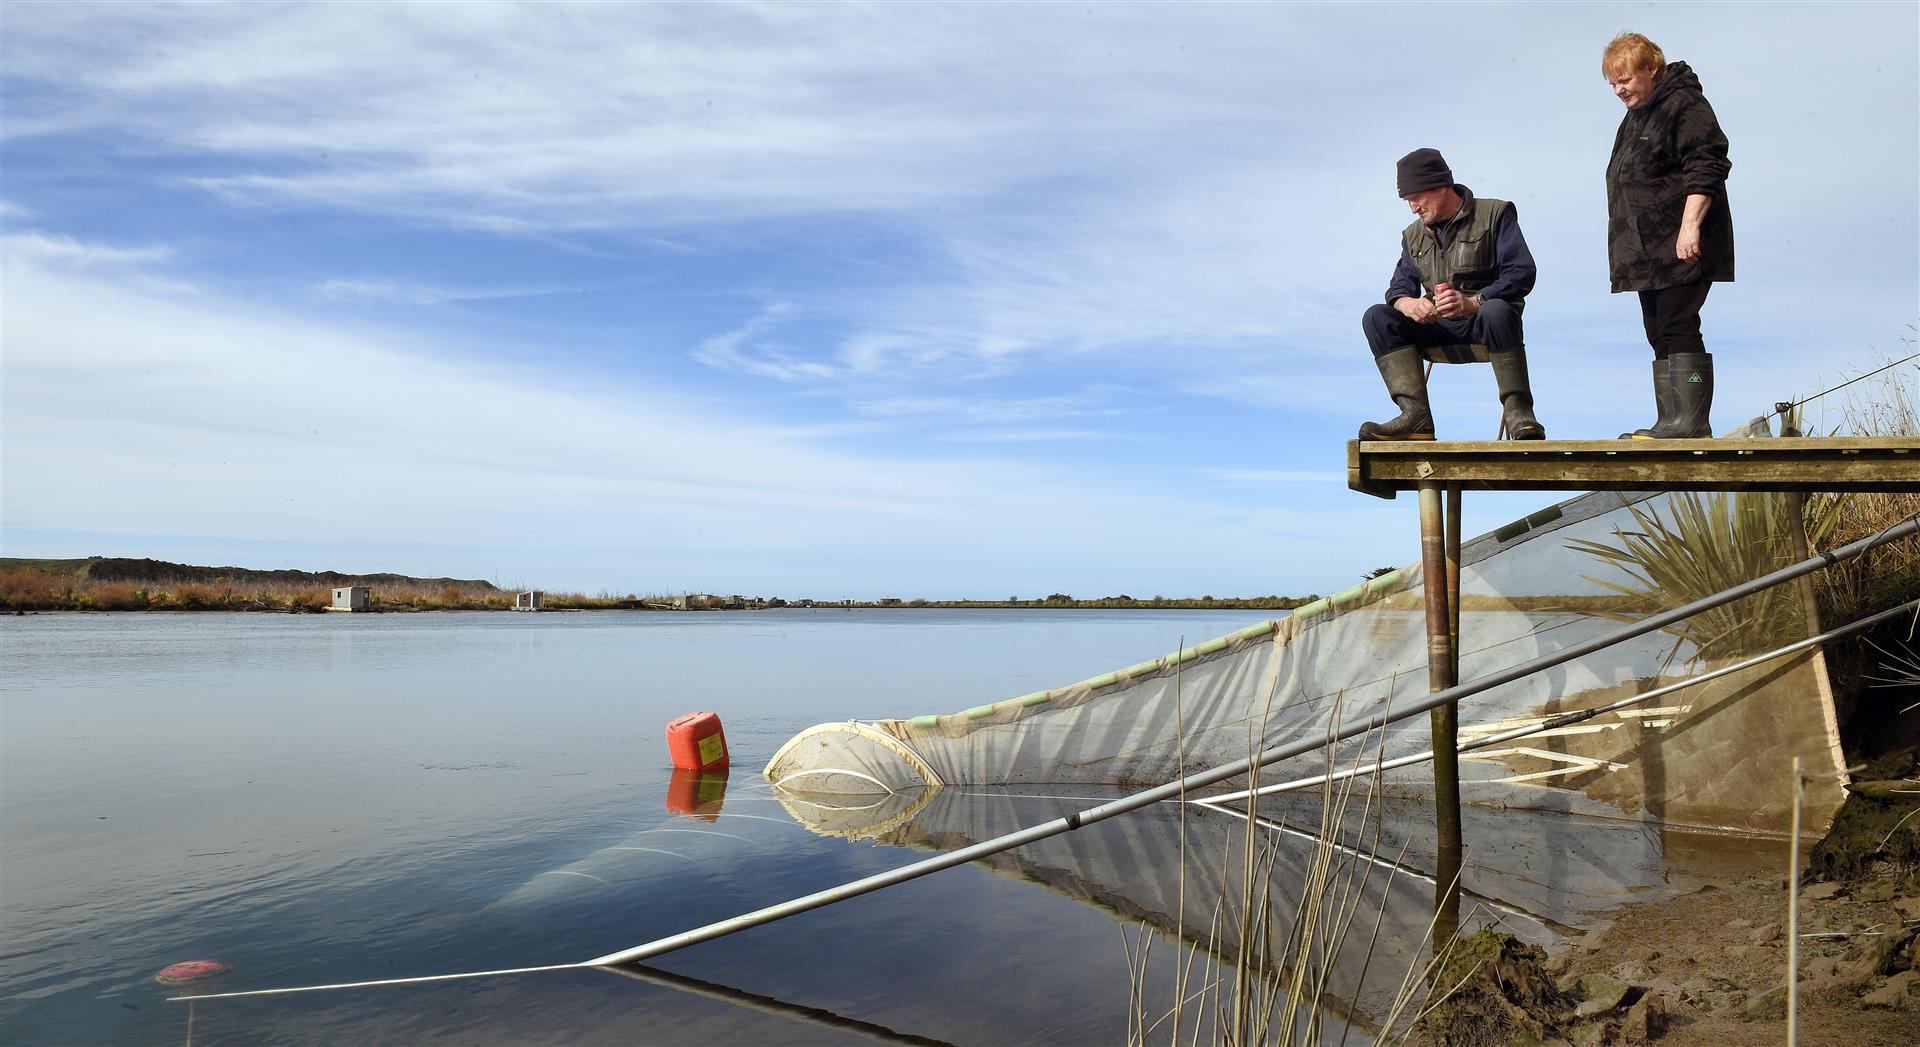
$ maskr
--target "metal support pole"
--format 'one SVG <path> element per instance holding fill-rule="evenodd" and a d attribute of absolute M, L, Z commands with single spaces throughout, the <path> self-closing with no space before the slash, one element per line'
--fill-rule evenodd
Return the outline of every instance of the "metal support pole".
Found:
<path fill-rule="evenodd" d="M 1447 690 L 1455 684 L 1453 590 L 1456 584 L 1457 564 L 1450 561 L 1441 483 L 1424 480 L 1419 487 L 1422 561 L 1427 631 L 1430 693 Z M 1430 727 L 1433 741 L 1437 843 L 1435 944 L 1451 939 L 1459 927 L 1459 877 L 1461 845 L 1457 748 L 1458 715 L 1452 703 L 1430 709 Z"/>

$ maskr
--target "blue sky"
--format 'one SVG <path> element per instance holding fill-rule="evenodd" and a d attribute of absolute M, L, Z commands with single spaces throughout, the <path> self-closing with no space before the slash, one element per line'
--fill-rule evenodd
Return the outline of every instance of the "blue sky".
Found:
<path fill-rule="evenodd" d="M 1647 351 L 1633 298 L 1607 293 L 1602 170 L 1622 111 L 1597 70 L 1606 40 L 1634 28 L 1695 67 L 1731 141 L 1740 281 L 1716 288 L 1703 316 L 1719 365 L 1720 429 L 1905 351 L 1920 311 L 1920 15 L 1915 4 L 1581 5 L 115 5 L 12 2 L 0 10 L 0 549 L 22 556 L 132 555 L 202 563 L 462 576 L 586 591 L 720 591 L 797 597 L 1292 594 L 1338 590 L 1372 567 L 1417 560 L 1413 501 L 1380 502 L 1345 490 L 1344 445 L 1359 421 L 1391 414 L 1357 321 L 1383 291 L 1408 214 L 1393 193 L 1394 158 L 1433 145 L 1476 192 L 1514 200 L 1541 271 L 1526 317 L 1540 415 L 1554 437 L 1606 437 L 1651 420 Z M 1443 368 L 1433 388 L 1442 435 L 1491 438 L 1499 420 L 1489 371 Z M 1467 530 L 1496 527 L 1542 499 L 1488 495 L 1467 499 Z"/>

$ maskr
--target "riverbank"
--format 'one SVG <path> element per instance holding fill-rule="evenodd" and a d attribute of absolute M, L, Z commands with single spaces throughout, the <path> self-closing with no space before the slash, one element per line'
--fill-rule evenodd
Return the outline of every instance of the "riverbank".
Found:
<path fill-rule="evenodd" d="M 483 580 L 297 571 L 267 571 L 118 558 L 90 557 L 64 560 L 0 557 L 0 612 L 85 611 L 194 611 L 325 612 L 334 586 L 362 586 L 370 590 L 369 611 L 513 610 L 516 589 L 503 589 Z M 925 599 L 831 600 L 695 595 L 676 596 L 544 591 L 544 610 L 703 611 L 791 607 L 826 609 L 1050 609 L 1243 610 L 1286 611 L 1318 600 L 1318 596 L 1192 597 L 1137 598 L 1125 595 L 1079 599 L 1060 593 L 1028 600 L 937 600 Z"/>
<path fill-rule="evenodd" d="M 1785 1042 L 1788 886 L 1784 867 L 1780 873 L 1702 889 L 1663 902 L 1629 906 L 1607 928 L 1585 936 L 1547 966 L 1572 1006 L 1566 1040 L 1569 1044 L 1655 1042 L 1685 1047 Z M 1920 970 L 1916 970 L 1920 912 L 1920 882 L 1884 869 L 1856 883 L 1816 882 L 1800 887 L 1798 1018 L 1799 1042 L 1810 1047 L 1909 1047 L 1920 1040 Z"/>
<path fill-rule="evenodd" d="M 1424 1023 L 1414 1042 L 1452 1047 L 1519 1043 L 1576 1047 L 1653 1043 L 1680 1047 L 1786 1043 L 1789 943 L 1798 937 L 1798 978 L 1793 990 L 1799 1043 L 1815 1047 L 1905 1047 L 1920 1042 L 1920 768 L 1910 750 L 1875 761 L 1868 773 L 1899 776 L 1852 792 L 1825 840 L 1801 851 L 1797 917 L 1789 915 L 1790 883 L 1786 842 L 1711 837 L 1672 841 L 1679 892 L 1659 901 L 1624 906 L 1597 928 L 1570 937 L 1551 957 L 1493 929 L 1463 938 L 1435 980 L 1454 989 Z"/>

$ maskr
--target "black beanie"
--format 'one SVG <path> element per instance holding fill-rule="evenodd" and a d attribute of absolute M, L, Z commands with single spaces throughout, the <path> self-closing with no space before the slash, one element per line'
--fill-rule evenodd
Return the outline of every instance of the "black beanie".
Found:
<path fill-rule="evenodd" d="M 1454 185 L 1453 175 L 1439 151 L 1431 148 L 1422 148 L 1412 151 L 1397 162 L 1397 181 L 1398 195 L 1403 198 L 1424 191 Z"/>

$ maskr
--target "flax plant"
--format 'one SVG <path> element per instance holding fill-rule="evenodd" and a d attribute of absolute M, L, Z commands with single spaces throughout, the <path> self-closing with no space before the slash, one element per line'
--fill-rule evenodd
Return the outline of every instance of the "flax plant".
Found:
<path fill-rule="evenodd" d="M 1785 497 L 1761 492 L 1714 493 L 1678 492 L 1666 498 L 1666 514 L 1650 503 L 1628 507 L 1637 529 L 1615 529 L 1616 544 L 1572 539 L 1568 546 L 1618 569 L 1626 579 L 1586 576 L 1589 581 L 1636 600 L 1628 609 L 1595 609 L 1598 615 L 1627 622 L 1724 591 L 1804 557 L 1799 521 L 1793 521 Z M 1699 614 L 1668 628 L 1694 647 L 1693 660 L 1710 661 L 1750 653 L 1805 626 L 1804 609 L 1796 589 L 1778 586 Z M 1817 545 L 1827 540 L 1839 518 L 1838 502 L 1828 501 L 1807 524 L 1807 539 Z"/>

